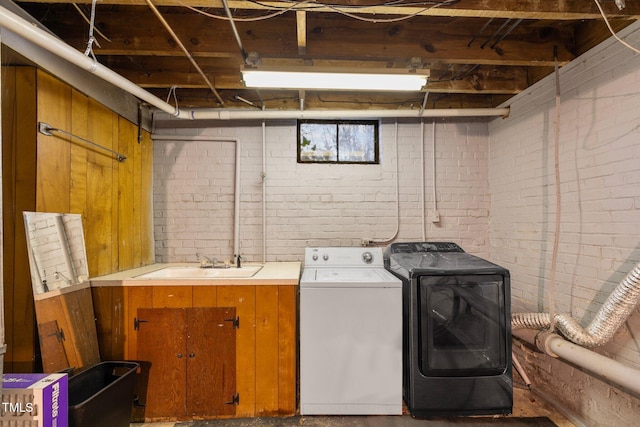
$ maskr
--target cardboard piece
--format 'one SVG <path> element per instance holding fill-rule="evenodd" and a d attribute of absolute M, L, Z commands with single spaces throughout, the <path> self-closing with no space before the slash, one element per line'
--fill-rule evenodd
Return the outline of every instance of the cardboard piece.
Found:
<path fill-rule="evenodd" d="M 2 379 L 2 394 L 0 404 L 0 427 L 14 426 L 19 427 L 39 426 L 48 427 L 68 427 L 68 379 L 67 374 L 40 374 L 26 373 L 24 374 L 3 374 Z"/>

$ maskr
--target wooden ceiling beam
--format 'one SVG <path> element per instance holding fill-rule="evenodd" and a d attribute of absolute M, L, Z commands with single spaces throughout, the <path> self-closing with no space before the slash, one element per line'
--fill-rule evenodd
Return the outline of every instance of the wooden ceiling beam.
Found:
<path fill-rule="evenodd" d="M 593 0 L 466 0 L 435 7 L 403 6 L 380 6 L 380 0 L 331 0 L 332 7 L 319 3 L 292 3 L 288 1 L 255 2 L 228 0 L 245 53 L 258 53 L 265 66 L 303 66 L 358 68 L 407 68 L 410 60 L 417 57 L 431 73 L 425 92 L 402 94 L 387 92 L 374 93 L 294 91 L 257 91 L 244 88 L 239 74 L 244 61 L 220 0 L 153 0 L 190 54 L 221 94 L 228 108 L 252 108 L 263 103 L 266 108 L 301 109 L 352 109 L 421 108 L 428 91 L 425 108 L 480 108 L 497 106 L 553 71 L 556 50 L 560 66 L 609 36 Z M 93 46 L 100 63 L 164 99 L 175 85 L 180 107 L 218 108 L 219 104 L 175 42 L 150 11 L 144 0 L 102 0 L 98 2 L 95 26 L 112 41 L 97 38 L 102 47 Z M 67 43 L 84 53 L 87 42 L 88 25 L 70 3 L 58 0 L 36 0 L 18 3 Z M 627 6 L 620 12 L 612 1 L 601 2 L 606 14 L 617 30 L 640 18 L 640 1 L 627 1 Z M 206 16 L 186 8 L 187 3 L 217 17 Z M 77 0 L 83 10 L 88 11 L 92 0 Z M 268 19 L 254 19 L 268 15 L 275 15 Z"/>
<path fill-rule="evenodd" d="M 296 11 L 296 24 L 297 34 L 298 54 L 303 56 L 306 55 L 306 46 L 307 42 L 306 37 L 306 12 L 302 11 Z"/>
<path fill-rule="evenodd" d="M 299 54 L 301 39 L 297 32 L 299 21 L 294 13 L 273 20 L 235 23 L 246 52 L 258 52 L 264 59 L 337 60 L 405 62 L 414 57 L 421 57 L 425 63 L 484 64 L 519 66 L 548 66 L 554 64 L 554 47 L 557 47 L 559 62 L 564 64 L 573 59 L 573 32 L 571 26 L 522 24 L 494 48 L 482 47 L 482 42 L 497 31 L 501 23 L 497 22 L 481 32 L 484 20 L 463 19 L 459 21 L 442 23 L 432 18 L 417 18 L 399 23 L 374 25 L 340 16 L 306 14 L 305 56 Z M 183 56 L 182 52 L 149 11 L 139 10 L 136 14 L 124 15 L 120 12 L 102 11 L 98 13 L 97 26 L 110 38 L 111 42 L 99 40 L 101 47 L 94 46 L 95 55 L 152 56 Z M 214 20 L 201 15 L 164 13 L 165 18 L 194 58 L 237 58 L 241 57 L 227 22 Z M 62 10 L 53 9 L 46 12 L 51 24 L 50 29 L 79 50 L 84 51 L 86 44 L 86 26 L 77 15 L 71 18 Z"/>
<path fill-rule="evenodd" d="M 313 11 L 319 13 L 334 13 L 345 12 L 362 15 L 408 15 L 415 16 L 507 18 L 513 18 L 555 20 L 567 20 L 600 19 L 601 15 L 593 1 L 589 0 L 538 0 L 534 2 L 526 0 L 467 0 L 437 7 L 431 6 L 373 6 L 371 1 L 363 0 L 335 0 L 330 3 L 337 6 L 322 6 L 322 4 L 302 2 L 296 5 L 289 2 L 268 1 L 262 2 L 255 2 L 239 0 L 228 0 L 229 8 L 235 12 L 243 10 L 281 10 L 285 9 Z M 618 19 L 640 19 L 640 2 L 627 0 L 625 9 L 619 10 L 612 0 L 601 5 L 608 17 Z M 155 0 L 154 4 L 158 7 L 171 6 L 184 8 L 185 4 L 194 7 L 223 9 L 222 0 Z M 101 0 L 101 5 L 116 5 L 137 6 L 146 4 L 144 0 Z M 33 0 L 34 3 L 66 3 L 91 4 L 91 0 Z"/>

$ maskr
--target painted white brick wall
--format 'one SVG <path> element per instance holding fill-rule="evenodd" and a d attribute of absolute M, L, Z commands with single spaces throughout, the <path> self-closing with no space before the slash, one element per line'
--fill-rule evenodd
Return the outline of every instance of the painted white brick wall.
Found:
<path fill-rule="evenodd" d="M 399 240 L 422 240 L 421 132 L 424 132 L 425 168 L 424 196 L 427 216 L 433 209 L 433 163 L 432 120 L 422 125 L 418 122 L 397 124 L 397 157 L 395 122 L 386 122 L 381 125 L 381 161 L 379 165 L 342 165 L 298 164 L 296 160 L 296 121 L 267 122 L 265 127 L 266 261 L 302 260 L 306 246 L 359 246 L 363 238 L 384 240 L 393 236 L 397 228 L 396 181 L 396 164 L 398 169 L 399 199 Z M 161 262 L 195 262 L 198 251 L 225 261 L 233 256 L 234 143 L 215 141 L 166 141 L 157 138 L 154 144 L 154 221 L 156 245 L 156 261 Z M 488 155 L 487 122 L 482 120 L 438 119 L 436 123 L 436 192 L 441 221 L 437 225 L 427 220 L 425 237 L 429 240 L 453 240 L 470 252 L 482 256 L 488 256 L 488 238 L 489 198 L 487 169 Z M 221 138 L 239 141 L 241 147 L 240 236 L 240 253 L 248 261 L 263 261 L 262 196 L 262 123 L 257 122 L 234 124 L 178 122 L 167 119 L 156 121 L 155 134 Z"/>
<path fill-rule="evenodd" d="M 560 117 L 561 229 L 554 298 L 556 311 L 570 312 L 584 327 L 589 323 L 614 288 L 640 259 L 640 93 L 640 57 L 611 39 L 560 70 L 561 98 Z M 556 114 L 554 77 L 550 76 L 511 100 L 510 118 L 493 120 L 489 125 L 490 141 L 489 176 L 491 195 L 491 257 L 511 271 L 513 311 L 546 311 L 550 308 L 548 294 L 556 208 L 555 196 L 554 153 Z M 547 393 L 586 420 L 588 425 L 609 426 L 636 425 L 640 415 L 640 400 L 547 356 L 526 354 L 527 365 L 535 372 L 533 378 Z M 640 313 L 637 308 L 611 342 L 597 351 L 640 370 Z M 633 46 L 640 46 L 640 25 L 636 24 L 622 32 Z"/>

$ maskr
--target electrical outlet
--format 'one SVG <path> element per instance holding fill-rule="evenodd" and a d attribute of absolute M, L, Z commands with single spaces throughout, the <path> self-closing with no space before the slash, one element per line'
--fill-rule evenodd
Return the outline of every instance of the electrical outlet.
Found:
<path fill-rule="evenodd" d="M 435 210 L 432 213 L 432 222 L 435 223 L 439 223 L 440 221 L 440 215 L 439 211 Z"/>

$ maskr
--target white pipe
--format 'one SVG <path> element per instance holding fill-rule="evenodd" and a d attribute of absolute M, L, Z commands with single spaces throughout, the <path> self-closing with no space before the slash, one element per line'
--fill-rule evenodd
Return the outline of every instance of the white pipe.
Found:
<path fill-rule="evenodd" d="M 421 110 L 362 110 L 332 111 L 326 110 L 310 111 L 248 110 L 200 109 L 182 110 L 151 94 L 137 85 L 102 65 L 90 57 L 86 56 L 64 42 L 32 24 L 4 7 L 0 7 L 0 26 L 21 36 L 40 47 L 118 87 L 154 107 L 174 117 L 182 119 L 200 119 L 205 120 L 282 119 L 325 118 L 360 118 L 367 117 L 390 118 L 451 117 L 481 117 L 508 116 L 510 108 L 441 109 Z"/>
<path fill-rule="evenodd" d="M 241 145 L 239 140 L 235 140 L 235 186 L 234 193 L 235 191 L 234 200 L 234 254 L 239 264 L 240 252 L 240 245 L 239 241 L 240 235 L 240 200 L 241 196 L 240 185 L 240 165 Z"/>
<path fill-rule="evenodd" d="M 383 244 L 389 243 L 396 239 L 399 233 L 400 223 L 400 210 L 399 187 L 399 153 L 398 145 L 399 147 L 398 123 L 396 119 L 394 127 L 395 154 L 396 165 L 395 182 L 395 191 L 396 199 L 395 197 L 396 209 L 396 229 L 392 237 L 385 239 L 374 239 L 370 242 L 366 243 Z"/>
<path fill-rule="evenodd" d="M 433 119 L 432 128 L 432 179 L 433 201 L 433 208 L 434 214 L 437 210 L 437 206 L 436 185 L 436 123 Z"/>
<path fill-rule="evenodd" d="M 240 110 L 218 109 L 196 109 L 185 111 L 180 110 L 176 117 L 183 118 L 209 120 L 232 120 L 253 119 L 257 120 L 276 119 L 357 119 L 369 117 L 386 118 L 410 118 L 433 117 L 478 117 L 505 116 L 509 114 L 509 109 L 480 108 L 472 109 L 448 109 L 426 110 L 421 114 L 416 110 L 315 110 Z"/>
<path fill-rule="evenodd" d="M 240 141 L 236 138 L 208 136 L 202 135 L 195 135 L 191 136 L 185 135 L 166 135 L 152 134 L 150 139 L 161 141 L 194 141 L 217 142 L 230 142 L 235 144 L 235 170 L 234 201 L 234 237 L 233 256 L 240 256 L 239 240 L 240 230 L 240 145 Z"/>
<path fill-rule="evenodd" d="M 640 393 L 640 370 L 635 369 L 595 352 L 568 341 L 554 333 L 536 331 L 528 329 L 512 330 L 512 335 L 535 346 L 541 351 L 550 356 L 564 360 L 588 371 L 592 374 L 635 393 Z"/>
<path fill-rule="evenodd" d="M 425 203 L 426 205 L 425 194 L 425 149 L 424 145 L 425 141 L 424 132 L 424 122 L 425 121 L 421 120 L 420 128 L 421 134 L 421 197 L 422 219 L 422 241 L 426 241 L 426 210 Z"/>
<path fill-rule="evenodd" d="M 266 239 L 266 122 L 262 120 L 262 171 L 261 175 L 262 183 L 262 220 L 263 254 L 263 263 L 266 263 L 267 254 Z"/>
<path fill-rule="evenodd" d="M 543 333 L 541 336 L 541 343 L 544 347 L 544 351 L 551 356 L 561 358 L 600 376 L 601 378 L 619 385 L 633 392 L 640 394 L 640 370 L 635 369 L 602 355 L 565 340 L 557 334 L 551 333 Z"/>
<path fill-rule="evenodd" d="M 124 90 L 144 101 L 170 114 L 176 114 L 176 109 L 128 80 L 93 60 L 93 58 L 86 56 L 72 47 L 41 29 L 33 25 L 16 14 L 3 7 L 0 7 L 0 26 L 1 26 L 21 36 L 35 44 L 61 58 L 86 70 Z"/>
<path fill-rule="evenodd" d="M 526 372 L 521 365 L 514 352 L 512 350 L 512 362 L 514 367 L 519 374 L 523 380 L 526 386 L 530 389 L 531 387 L 531 382 Z"/>

